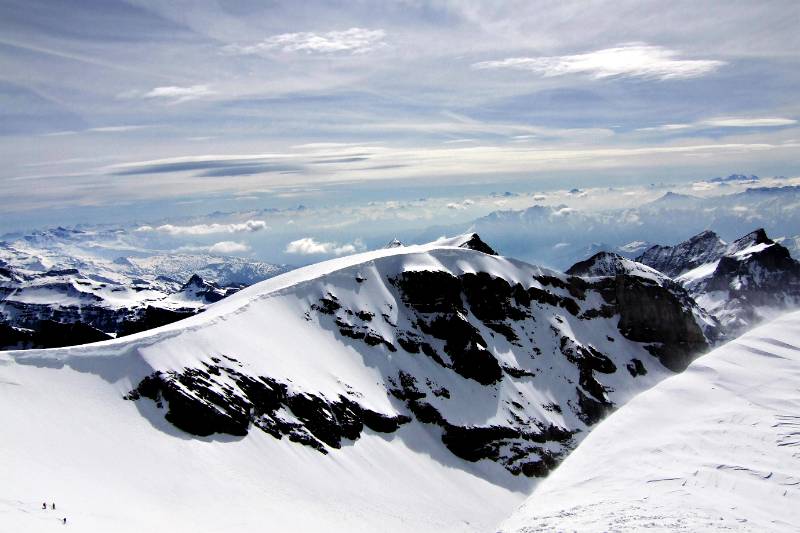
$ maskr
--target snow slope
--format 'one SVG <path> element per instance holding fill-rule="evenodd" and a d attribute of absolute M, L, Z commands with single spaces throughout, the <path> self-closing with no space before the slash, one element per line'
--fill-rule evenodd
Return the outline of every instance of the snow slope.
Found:
<path fill-rule="evenodd" d="M 800 522 L 800 325 L 800 312 L 793 312 L 760 327 L 695 361 L 686 371 L 641 394 L 600 424 L 550 477 L 541 483 L 521 508 L 499 528 L 502 532 L 599 531 L 796 531 Z"/>
<path fill-rule="evenodd" d="M 14 531 L 47 531 L 62 514 L 83 531 L 255 531 L 482 531 L 501 520 L 532 489 L 533 479 L 554 465 L 604 412 L 672 374 L 662 363 L 678 366 L 707 343 L 690 310 L 651 280 L 619 276 L 588 281 L 459 246 L 479 244 L 473 237 L 421 246 L 405 246 L 344 257 L 292 271 L 245 289 L 208 307 L 204 313 L 152 330 L 109 341 L 61 349 L 0 352 L 0 480 L 0 523 Z M 668 303 L 680 329 L 639 328 L 639 306 L 648 312 Z M 57 501 L 58 511 L 41 511 L 43 501 Z"/>

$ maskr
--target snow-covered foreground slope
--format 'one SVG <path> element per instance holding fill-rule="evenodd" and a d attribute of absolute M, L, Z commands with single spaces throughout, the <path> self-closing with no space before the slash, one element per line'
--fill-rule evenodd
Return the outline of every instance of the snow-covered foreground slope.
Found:
<path fill-rule="evenodd" d="M 470 472 L 445 452 L 432 455 L 419 450 L 436 450 L 434 437 L 417 427 L 404 428 L 390 436 L 369 432 L 335 454 L 323 455 L 313 449 L 255 431 L 243 438 L 226 436 L 198 438 L 180 432 L 159 416 L 155 407 L 120 401 L 120 389 L 107 381 L 117 378 L 112 373 L 99 379 L 96 370 L 15 365 L 4 356 L 0 381 L 3 436 L 0 446 L 0 532 L 48 532 L 61 527 L 60 518 L 67 517 L 71 530 L 97 533 L 157 531 L 179 532 L 322 531 L 484 531 L 523 499 L 522 486 L 515 491 L 490 482 Z M 58 509 L 41 511 L 41 502 L 54 500 Z"/>
<path fill-rule="evenodd" d="M 704 323 L 684 300 L 649 277 L 625 272 L 580 279 L 462 246 L 491 250 L 475 237 L 369 252 L 292 271 L 245 289 L 210 306 L 204 313 L 157 329 L 91 345 L 57 349 L 0 353 L 0 522 L 15 531 L 47 530 L 61 514 L 85 531 L 288 531 L 486 531 L 511 511 L 534 486 L 531 478 L 549 471 L 606 412 L 683 367 L 708 344 Z M 40 510 L 43 500 L 56 500 L 57 512 Z"/>
<path fill-rule="evenodd" d="M 793 312 L 754 330 L 695 361 L 684 373 L 673 377 L 637 397 L 600 424 L 553 474 L 541 483 L 524 505 L 500 527 L 503 532 L 574 531 L 679 531 L 797 531 L 800 526 L 800 330 L 800 312 Z"/>

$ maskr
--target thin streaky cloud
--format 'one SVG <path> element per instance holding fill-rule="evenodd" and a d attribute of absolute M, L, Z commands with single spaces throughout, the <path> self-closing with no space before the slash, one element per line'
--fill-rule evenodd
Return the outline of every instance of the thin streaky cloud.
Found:
<path fill-rule="evenodd" d="M 693 129 L 722 128 L 766 128 L 790 126 L 794 125 L 798 123 L 797 119 L 774 117 L 755 118 L 753 117 L 719 117 L 698 121 L 693 123 L 677 124 L 667 124 L 659 126 L 639 128 L 635 131 L 646 132 L 669 132 Z"/>
<path fill-rule="evenodd" d="M 479 70 L 492 70 L 503 69 L 533 72 L 544 77 L 554 77 L 575 74 L 583 74 L 595 79 L 626 77 L 662 80 L 695 78 L 711 73 L 727 63 L 723 61 L 712 60 L 680 59 L 677 51 L 663 47 L 639 43 L 630 43 L 582 54 L 544 57 L 513 57 L 476 63 L 471 66 Z"/>
<path fill-rule="evenodd" d="M 188 101 L 217 94 L 206 85 L 194 85 L 185 87 L 179 86 L 168 86 L 156 87 L 147 92 L 143 93 L 141 97 L 147 99 L 165 99 L 179 102 Z"/>
<path fill-rule="evenodd" d="M 117 126 L 96 127 L 85 130 L 89 132 L 106 133 L 110 133 L 123 132 L 134 131 L 154 127 L 149 125 L 121 125 Z"/>
<path fill-rule="evenodd" d="M 309 54 L 330 54 L 341 53 L 354 55 L 367 53 L 386 46 L 384 39 L 387 33 L 381 29 L 372 30 L 363 28 L 354 27 L 343 31 L 331 31 L 323 33 L 307 32 L 286 33 L 272 36 L 258 43 L 243 45 L 236 44 L 227 46 L 223 49 L 228 52 L 243 54 L 256 54 L 275 51 L 288 52 L 299 52 Z"/>
<path fill-rule="evenodd" d="M 711 127 L 774 127 L 787 126 L 797 124 L 798 120 L 786 118 L 718 118 L 705 121 L 701 124 Z"/>

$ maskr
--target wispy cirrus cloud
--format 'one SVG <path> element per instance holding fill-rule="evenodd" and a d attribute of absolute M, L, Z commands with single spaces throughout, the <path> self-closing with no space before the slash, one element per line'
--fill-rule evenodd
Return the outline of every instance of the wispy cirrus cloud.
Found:
<path fill-rule="evenodd" d="M 545 77 L 553 77 L 574 74 L 587 75 L 595 79 L 626 77 L 662 80 L 694 78 L 708 74 L 727 64 L 723 61 L 712 60 L 681 59 L 678 52 L 664 47 L 638 43 L 627 43 L 618 46 L 581 54 L 557 56 L 535 57 L 513 57 L 497 60 L 479 62 L 472 65 L 473 69 L 484 70 L 506 69 L 532 72 Z"/>
<path fill-rule="evenodd" d="M 121 133 L 140 130 L 154 127 L 150 125 L 119 125 L 117 126 L 111 126 L 95 127 L 82 130 L 69 130 L 45 133 L 40 136 L 45 137 L 54 137 L 72 135 L 76 135 L 82 133 Z"/>
<path fill-rule="evenodd" d="M 260 42 L 244 45 L 236 44 L 225 46 L 224 51 L 242 54 L 256 54 L 275 51 L 286 52 L 299 52 L 309 54 L 349 54 L 354 55 L 367 53 L 386 46 L 384 39 L 386 35 L 385 30 L 353 27 L 346 30 L 320 33 L 314 32 L 306 32 L 286 33 L 272 36 Z"/>
<path fill-rule="evenodd" d="M 796 119 L 776 117 L 718 117 L 690 123 L 666 124 L 659 126 L 640 128 L 636 131 L 647 132 L 673 132 L 692 129 L 727 128 L 765 128 L 791 126 L 799 123 Z"/>
<path fill-rule="evenodd" d="M 306 237 L 289 242 L 285 249 L 285 253 L 303 255 L 340 255 L 351 254 L 365 249 L 364 244 L 358 240 L 354 241 L 353 243 L 341 244 L 334 242 L 322 242 L 318 241 L 312 237 Z"/>
<path fill-rule="evenodd" d="M 116 175 L 164 174 L 191 171 L 200 172 L 199 176 L 210 177 L 241 176 L 272 172 L 296 172 L 302 168 L 297 164 L 289 163 L 286 155 L 276 154 L 266 154 L 262 155 L 208 155 L 180 157 L 121 164 L 112 166 L 106 169 Z"/>
<path fill-rule="evenodd" d="M 189 225 L 182 226 L 178 225 L 166 224 L 154 227 L 146 225 L 136 229 L 137 232 L 159 232 L 175 236 L 180 235 L 191 235 L 195 236 L 216 234 L 223 233 L 237 233 L 254 232 L 268 229 L 266 222 L 262 220 L 248 220 L 241 223 L 218 224 L 220 223 Z"/>
<path fill-rule="evenodd" d="M 705 121 L 700 124 L 711 127 L 777 127 L 797 124 L 798 120 L 786 118 L 718 118 Z"/>
<path fill-rule="evenodd" d="M 144 93 L 127 93 L 122 96 L 137 96 L 146 99 L 155 99 L 166 100 L 178 103 L 215 95 L 217 93 L 212 90 L 206 85 L 193 85 L 191 86 L 164 86 L 156 87 Z"/>

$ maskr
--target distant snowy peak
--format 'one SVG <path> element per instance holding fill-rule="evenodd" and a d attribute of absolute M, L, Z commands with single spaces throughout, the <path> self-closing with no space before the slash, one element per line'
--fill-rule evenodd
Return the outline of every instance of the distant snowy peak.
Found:
<path fill-rule="evenodd" d="M 222 289 L 214 283 L 208 282 L 195 273 L 181 288 L 179 293 L 190 300 L 198 300 L 208 304 L 218 301 L 232 293 L 230 290 Z"/>
<path fill-rule="evenodd" d="M 496 251 L 483 241 L 477 233 L 467 233 L 453 238 L 441 238 L 433 243 L 439 246 L 449 246 L 475 250 L 490 255 L 497 255 Z"/>
<path fill-rule="evenodd" d="M 646 241 L 636 240 L 617 247 L 617 252 L 625 257 L 632 258 L 639 256 L 643 252 L 652 246 L 652 244 Z"/>
<path fill-rule="evenodd" d="M 636 258 L 637 262 L 647 265 L 671 277 L 675 277 L 699 266 L 719 259 L 728 249 L 727 245 L 714 231 L 706 230 L 675 246 L 669 246 L 655 245 L 646 250 L 643 254 Z"/>
<path fill-rule="evenodd" d="M 396 248 L 404 246 L 404 245 L 401 241 L 396 238 L 392 240 L 384 246 L 385 249 L 389 249 Z"/>
<path fill-rule="evenodd" d="M 759 322 L 800 303 L 800 264 L 792 258 L 787 248 L 769 238 L 763 229 L 758 229 L 728 244 L 712 232 L 706 231 L 677 246 L 655 246 L 647 250 L 638 260 L 672 276 L 688 290 L 702 307 L 718 318 L 724 327 L 732 334 L 739 334 Z"/>
<path fill-rule="evenodd" d="M 626 258 L 612 252 L 601 251 L 588 259 L 575 264 L 565 272 L 571 275 L 591 277 L 600 276 L 632 275 L 649 279 L 663 285 L 669 278 L 660 272 L 648 266 Z"/>
<path fill-rule="evenodd" d="M 637 278 L 643 288 L 651 284 L 659 287 L 666 291 L 684 308 L 690 310 L 696 322 L 700 324 L 706 338 L 713 342 L 723 341 L 724 334 L 717 319 L 711 315 L 695 301 L 687 290 L 677 282 L 660 272 L 645 265 L 610 252 L 599 252 L 587 260 L 578 262 L 567 270 L 566 274 L 588 278 L 600 277 L 621 278 Z M 664 317 L 652 316 L 652 320 L 660 320 Z"/>
<path fill-rule="evenodd" d="M 667 209 L 680 209 L 693 207 L 702 201 L 700 197 L 669 191 L 655 200 L 644 205 L 644 209 L 654 209 L 658 210 Z"/>
<path fill-rule="evenodd" d="M 725 255 L 734 255 L 754 246 L 761 245 L 771 245 L 776 243 L 769 238 L 763 228 L 760 228 L 738 239 L 731 243 L 725 253 Z"/>

